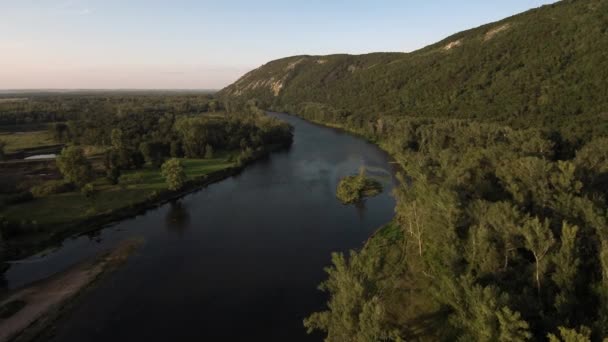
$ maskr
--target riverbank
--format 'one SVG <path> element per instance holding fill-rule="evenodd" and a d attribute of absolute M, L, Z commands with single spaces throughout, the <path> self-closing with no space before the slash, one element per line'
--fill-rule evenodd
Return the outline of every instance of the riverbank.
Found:
<path fill-rule="evenodd" d="M 99 229 L 108 224 L 138 215 L 224 179 L 237 175 L 248 165 L 260 159 L 267 157 L 270 153 L 288 147 L 285 145 L 272 145 L 256 151 L 246 158 L 236 161 L 236 156 L 225 156 L 212 163 L 202 164 L 192 160 L 184 160 L 189 178 L 181 190 L 175 191 L 168 190 L 157 169 L 155 175 L 147 174 L 136 176 L 143 179 L 141 184 L 135 184 L 124 189 L 115 186 L 109 191 L 101 192 L 90 201 L 78 193 L 59 195 L 13 207 L 10 211 L 1 212 L 7 219 L 27 217 L 29 221 L 17 222 L 20 230 L 30 232 L 15 237 L 6 241 L 7 259 L 19 259 L 35 253 L 61 241 L 71 235 L 88 233 Z M 95 210 L 87 210 L 91 205 Z M 103 205 L 109 203 L 108 207 Z"/>
<path fill-rule="evenodd" d="M 121 266 L 143 242 L 142 240 L 127 240 L 111 251 L 104 253 L 93 260 L 84 261 L 77 264 L 65 271 L 21 289 L 10 292 L 0 301 L 0 311 L 2 315 L 0 319 L 0 342 L 11 341 L 31 341 L 43 334 L 49 334 L 48 328 L 66 309 L 75 298 L 84 291 L 92 286 L 97 279 Z"/>

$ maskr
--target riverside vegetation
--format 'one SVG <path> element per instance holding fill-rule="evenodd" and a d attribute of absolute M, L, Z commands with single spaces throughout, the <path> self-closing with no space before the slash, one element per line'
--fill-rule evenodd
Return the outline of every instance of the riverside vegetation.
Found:
<path fill-rule="evenodd" d="M 330 295 L 326 310 L 312 314 L 304 323 L 308 331 L 323 330 L 327 342 L 348 341 L 458 340 L 463 341 L 599 341 L 608 336 L 608 97 L 608 2 L 604 0 L 566 0 L 454 35 L 438 43 L 411 53 L 381 53 L 365 55 L 297 56 L 271 62 L 246 75 L 218 94 L 229 110 L 236 111 L 253 106 L 291 112 L 309 120 L 346 129 L 370 139 L 392 154 L 402 168 L 395 219 L 371 238 L 362 250 L 333 256 L 333 265 L 327 269 L 328 278 L 320 287 Z"/>
<path fill-rule="evenodd" d="M 292 132 L 289 125 L 254 111 L 228 115 L 213 98 L 206 94 L 146 94 L 112 93 L 108 94 L 32 95 L 23 101 L 8 101 L 0 103 L 0 123 L 5 131 L 26 132 L 18 135 L 29 141 L 29 131 L 46 132 L 53 139 L 50 143 L 64 146 L 55 160 L 26 161 L 17 159 L 12 151 L 2 154 L 8 160 L 0 164 L 2 179 L 0 183 L 0 256 L 14 257 L 35 251 L 54 239 L 74 231 L 80 231 L 107 221 L 135 214 L 145 208 L 189 190 L 238 172 L 244 165 L 274 149 L 291 144 Z M 45 148 L 35 142 L 32 148 Z"/>

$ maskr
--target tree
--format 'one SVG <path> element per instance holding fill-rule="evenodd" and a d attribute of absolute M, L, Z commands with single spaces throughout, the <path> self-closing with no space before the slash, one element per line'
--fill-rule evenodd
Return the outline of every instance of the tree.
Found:
<path fill-rule="evenodd" d="M 86 157 L 82 148 L 74 146 L 70 146 L 63 149 L 61 153 L 56 160 L 57 165 L 60 171 L 66 180 L 80 187 L 81 187 L 90 181 L 93 177 L 92 166 L 90 162 Z"/>
<path fill-rule="evenodd" d="M 162 165 L 161 170 L 161 174 L 165 179 L 167 183 L 169 189 L 174 191 L 178 190 L 182 188 L 187 179 L 184 169 L 183 165 L 180 160 L 174 158 L 167 161 Z"/>
<path fill-rule="evenodd" d="M 217 108 L 218 110 L 218 105 L 219 105 L 217 100 L 211 100 L 209 103 L 208 107 L 210 112 L 216 112 Z"/>
<path fill-rule="evenodd" d="M 318 330 L 327 332 L 326 342 L 352 341 L 357 342 L 396 340 L 392 338 L 393 332 L 387 323 L 386 313 L 383 304 L 377 295 L 377 290 L 370 281 L 378 271 L 380 264 L 379 259 L 351 251 L 349 257 L 345 257 L 342 253 L 332 253 L 332 260 L 333 266 L 326 268 L 328 279 L 319 287 L 323 291 L 329 292 L 331 296 L 328 306 L 330 310 L 313 314 L 304 320 L 304 325 L 308 333 Z"/>
<path fill-rule="evenodd" d="M 511 311 L 508 307 L 504 307 L 496 313 L 499 322 L 500 330 L 498 340 L 501 342 L 523 342 L 531 339 L 532 335 L 529 331 L 529 326 L 527 322 L 522 319 L 520 313 Z"/>
<path fill-rule="evenodd" d="M 205 159 L 209 159 L 213 158 L 214 154 L 214 152 L 213 147 L 209 144 L 207 144 L 205 148 Z"/>
<path fill-rule="evenodd" d="M 106 177 L 111 183 L 115 185 L 118 184 L 121 174 L 121 173 L 120 169 L 116 166 L 112 166 L 106 170 Z"/>
<path fill-rule="evenodd" d="M 567 222 L 563 222 L 562 226 L 561 241 L 560 247 L 553 259 L 555 267 L 555 271 L 552 275 L 552 279 L 557 286 L 559 291 L 555 299 L 555 305 L 558 312 L 566 318 L 573 312 L 572 307 L 577 301 L 575 293 L 576 283 L 576 279 L 579 267 L 581 262 L 577 255 L 576 245 L 577 235 L 579 228 L 568 224 Z"/>
<path fill-rule="evenodd" d="M 139 146 L 139 150 L 140 152 L 143 156 L 145 161 L 148 163 L 152 164 L 153 155 L 151 143 L 149 142 L 142 142 Z"/>
<path fill-rule="evenodd" d="M 124 143 L 123 132 L 121 129 L 115 128 L 111 130 L 111 141 L 112 147 L 118 150 L 123 149 L 124 147 Z"/>
<path fill-rule="evenodd" d="M 553 334 L 548 334 L 548 338 L 550 342 L 591 342 L 591 330 L 584 326 L 583 326 L 578 329 L 578 331 L 575 329 L 571 329 L 563 327 L 559 327 L 560 336 L 559 337 Z"/>
<path fill-rule="evenodd" d="M 540 294 L 541 286 L 541 275 L 543 274 L 546 267 L 546 256 L 555 243 L 555 240 L 549 226 L 549 221 L 545 220 L 541 221 L 537 216 L 533 218 L 525 221 L 522 232 L 525 240 L 526 248 L 533 254 L 535 261 L 535 279 L 538 293 Z"/>
<path fill-rule="evenodd" d="M 61 122 L 57 122 L 50 126 L 51 132 L 55 140 L 59 142 L 63 142 L 67 140 L 68 140 L 69 130 L 69 128 L 67 124 Z"/>

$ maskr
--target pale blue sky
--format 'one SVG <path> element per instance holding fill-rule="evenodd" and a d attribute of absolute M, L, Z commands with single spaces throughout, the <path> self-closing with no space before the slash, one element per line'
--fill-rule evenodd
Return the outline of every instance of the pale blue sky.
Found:
<path fill-rule="evenodd" d="M 35 88 L 220 88 L 230 83 L 247 71 L 273 59 L 300 54 L 364 53 L 379 51 L 411 51 L 440 40 L 448 35 L 555 1 L 551 0 L 427 0 L 423 1 L 397 0 L 252 0 L 182 1 L 138 0 L 0 0 L 0 89 Z"/>

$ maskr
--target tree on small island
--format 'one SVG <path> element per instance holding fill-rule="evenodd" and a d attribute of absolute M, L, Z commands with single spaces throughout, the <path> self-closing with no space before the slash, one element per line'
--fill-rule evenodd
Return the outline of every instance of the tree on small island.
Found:
<path fill-rule="evenodd" d="M 365 168 L 361 167 L 358 175 L 354 175 L 345 177 L 339 182 L 336 195 L 341 202 L 345 204 L 350 204 L 358 202 L 367 197 L 372 197 L 381 193 L 383 189 L 381 183 L 373 179 L 366 177 Z"/>

